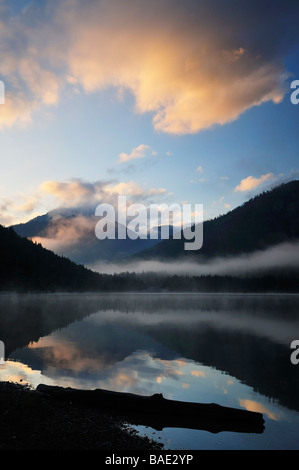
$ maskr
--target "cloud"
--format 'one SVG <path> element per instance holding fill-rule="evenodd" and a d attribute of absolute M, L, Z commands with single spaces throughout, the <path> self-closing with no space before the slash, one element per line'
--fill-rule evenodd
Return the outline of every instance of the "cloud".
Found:
<path fill-rule="evenodd" d="M 202 166 L 198 166 L 197 169 L 198 172 L 202 173 L 203 171 L 203 167 Z"/>
<path fill-rule="evenodd" d="M 120 163 L 130 161 L 130 160 L 144 158 L 146 154 L 146 151 L 151 148 L 148 145 L 142 144 L 137 147 L 133 148 L 133 149 L 130 154 L 125 153 L 121 153 L 119 156 L 119 161 Z"/>
<path fill-rule="evenodd" d="M 241 192 L 253 190 L 267 181 L 275 180 L 275 177 L 273 173 L 267 173 L 269 174 L 262 175 L 258 178 L 255 178 L 251 176 L 249 176 L 241 181 L 240 184 L 235 187 L 235 191 L 237 192 L 237 191 Z"/>
<path fill-rule="evenodd" d="M 265 415 L 270 419 L 276 421 L 280 421 L 282 416 L 282 414 L 278 412 L 275 412 L 266 407 L 265 405 L 256 401 L 247 399 L 239 399 L 240 406 L 246 409 L 246 410 L 261 413 Z"/>
<path fill-rule="evenodd" d="M 233 121 L 250 108 L 269 101 L 280 103 L 286 92 L 285 83 L 287 76 L 284 64 L 284 57 L 298 42 L 298 32 L 293 11 L 293 2 L 284 2 L 282 9 L 280 0 L 272 0 L 270 16 L 267 6 L 256 0 L 242 2 L 242 7 L 233 1 L 165 0 L 161 2 L 149 2 L 145 0 L 90 0 L 87 5 L 83 0 L 33 2 L 21 13 L 12 17 L 6 0 L 2 2 L 3 13 L 0 25 L 1 57 L 1 73 L 7 87 L 7 104 L 1 109 L 0 128 L 18 123 L 26 124 L 32 121 L 35 112 L 44 106 L 52 106 L 58 104 L 65 89 L 82 90 L 87 94 L 105 91 L 109 87 L 115 88 L 118 96 L 127 91 L 134 97 L 136 113 L 151 113 L 154 130 L 174 134 L 188 134 Z M 121 159 L 143 158 L 134 154 L 122 154 Z"/>
<path fill-rule="evenodd" d="M 158 187 L 143 187 L 132 180 L 127 182 L 114 180 L 99 180 L 91 182 L 78 178 L 74 178 L 68 181 L 57 181 L 53 180 L 45 181 L 37 188 L 28 192 L 28 194 L 19 193 L 14 197 L 1 199 L 0 210 L 0 224 L 9 225 L 28 221 L 28 219 L 49 211 L 65 209 L 72 209 L 78 212 L 82 211 L 93 215 L 96 207 L 101 203 L 110 204 L 117 210 L 118 206 L 118 196 L 127 196 L 127 205 L 138 202 L 147 206 L 151 203 L 161 203 L 167 200 L 173 196 L 166 188 Z"/>
<path fill-rule="evenodd" d="M 55 201 L 60 207 L 71 208 L 80 208 L 87 207 L 92 208 L 101 203 L 106 203 L 111 204 L 117 207 L 117 200 L 118 196 L 127 196 L 127 204 L 137 201 L 145 204 L 149 198 L 156 196 L 170 195 L 166 188 L 144 188 L 132 180 L 128 182 L 104 181 L 88 182 L 78 178 L 66 182 L 50 181 L 43 182 L 40 186 L 40 197 L 47 195 L 53 196 Z"/>
<path fill-rule="evenodd" d="M 218 204 L 223 205 L 225 209 L 229 209 L 231 206 L 231 204 L 225 202 L 224 200 L 224 196 L 221 196 L 219 200 L 218 201 L 214 201 L 216 205 L 218 202 Z"/>
<path fill-rule="evenodd" d="M 190 184 L 199 183 L 203 183 L 207 181 L 207 179 L 203 177 L 200 177 L 202 178 L 194 179 L 192 178 L 189 182 Z"/>
<path fill-rule="evenodd" d="M 145 204 L 149 202 L 153 198 L 157 196 L 170 195 L 166 188 L 151 188 L 147 189 L 142 187 L 133 181 L 128 182 L 123 182 L 108 186 L 105 191 L 106 191 L 107 195 L 122 196 L 128 196 L 127 203 L 129 204 L 135 201 Z"/>
<path fill-rule="evenodd" d="M 42 18 L 34 24 L 32 14 L 36 14 L 36 19 L 40 13 L 38 8 L 33 11 L 29 9 L 18 16 L 11 16 L 8 2 L 4 0 L 1 4 L 0 33 L 1 49 L 1 77 L 5 85 L 5 103 L 0 110 L 0 129 L 18 124 L 24 126 L 32 122 L 32 115 L 43 106 L 50 106 L 55 105 L 59 102 L 60 94 L 64 81 L 63 77 L 55 70 L 53 60 L 56 44 L 54 31 L 46 25 L 46 10 L 42 13 Z"/>
<path fill-rule="evenodd" d="M 131 182 L 122 182 L 107 188 L 107 193 L 110 194 L 114 194 L 124 196 L 142 196 L 143 192 L 142 188 L 136 183 L 133 181 L 129 181 Z"/>
<path fill-rule="evenodd" d="M 2 197 L 0 205 L 0 224 L 5 226 L 9 226 L 16 223 L 20 223 L 28 220 L 28 217 L 39 216 L 38 209 L 40 209 L 39 202 L 39 191 L 35 191 L 29 194 L 19 193 L 14 197 L 9 198 L 7 197 Z"/>
<path fill-rule="evenodd" d="M 71 258 L 74 254 L 78 255 L 84 246 L 88 249 L 87 245 L 93 239 L 96 223 L 98 219 L 93 215 L 73 214 L 69 217 L 66 217 L 58 212 L 51 213 L 51 220 L 46 229 L 40 235 L 31 238 L 33 242 L 42 244 L 46 248 L 51 250 L 57 253 Z"/>
<path fill-rule="evenodd" d="M 166 188 L 158 187 L 143 187 L 132 180 L 127 182 L 114 180 L 99 180 L 92 182 L 78 178 L 74 178 L 68 181 L 57 181 L 53 180 L 45 181 L 36 188 L 28 190 L 28 193 L 18 193 L 14 196 L 10 197 L 2 197 L 0 204 L 0 224 L 7 226 L 26 222 L 34 217 L 54 210 L 58 211 L 72 209 L 74 213 L 84 212 L 82 213 L 94 214 L 97 206 L 102 203 L 111 204 L 117 211 L 118 205 L 118 196 L 127 196 L 127 205 L 138 202 L 147 206 L 152 203 L 163 203 L 173 196 Z M 84 220 L 81 225 L 84 226 Z"/>
<path fill-rule="evenodd" d="M 280 102 L 284 96 L 283 83 L 285 78 L 283 64 L 275 58 L 259 54 L 255 44 L 248 43 L 246 48 L 239 45 L 246 42 L 240 33 L 238 23 L 246 20 L 246 4 L 240 19 L 231 2 L 225 6 L 216 1 L 215 8 L 220 9 L 219 17 L 225 8 L 230 12 L 223 15 L 223 24 L 219 25 L 213 8 L 205 1 L 200 3 L 188 0 L 188 7 L 177 1 L 164 1 L 163 5 L 151 2 L 128 0 L 122 3 L 109 0 L 95 3 L 90 9 L 82 11 L 78 2 L 75 9 L 68 10 L 64 17 L 72 38 L 67 60 L 71 75 L 90 93 L 113 84 L 117 88 L 125 88 L 133 93 L 137 113 L 153 113 L 153 125 L 156 130 L 176 134 L 194 133 L 217 124 L 223 124 L 234 120 L 247 109 L 267 101 Z M 227 34 L 228 27 L 232 31 Z"/>
<path fill-rule="evenodd" d="M 60 202 L 64 207 L 91 206 L 105 197 L 107 187 L 112 183 L 108 182 L 97 181 L 92 183 L 84 181 L 80 179 L 74 179 L 66 182 L 48 181 L 43 182 L 40 186 L 41 193 L 50 195 Z"/>

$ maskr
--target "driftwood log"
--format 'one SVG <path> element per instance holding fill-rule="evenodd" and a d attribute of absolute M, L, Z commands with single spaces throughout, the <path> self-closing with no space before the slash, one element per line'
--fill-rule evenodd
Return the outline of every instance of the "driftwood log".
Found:
<path fill-rule="evenodd" d="M 264 421 L 262 413 L 227 407 L 212 403 L 211 404 L 187 402 L 165 399 L 162 394 L 155 394 L 151 396 L 145 396 L 128 393 L 111 391 L 100 389 L 88 390 L 50 386 L 41 383 L 37 388 L 37 392 L 49 395 L 53 398 L 85 406 L 121 414 L 136 424 L 148 426 L 158 430 L 168 427 L 184 428 L 206 430 L 214 433 L 225 431 L 255 433 L 262 433 L 264 429 Z"/>

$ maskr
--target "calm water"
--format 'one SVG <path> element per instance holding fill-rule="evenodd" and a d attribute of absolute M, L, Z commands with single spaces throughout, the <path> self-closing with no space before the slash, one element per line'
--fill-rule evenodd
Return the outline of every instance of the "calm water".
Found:
<path fill-rule="evenodd" d="M 215 403 L 262 412 L 266 421 L 263 434 L 230 432 L 224 431 L 216 434 L 203 430 L 168 428 L 158 431 L 146 426 L 137 426 L 138 430 L 163 442 L 166 449 L 299 449 L 299 367 L 291 363 L 291 342 L 299 337 L 299 296 L 180 294 L 113 294 L 106 295 L 68 294 L 50 295 L 0 296 L 0 338 L 5 344 L 5 364 L 0 367 L 0 380 L 24 381 L 34 386 L 42 383 L 88 389 L 102 388 L 148 395 L 161 392 L 165 398 L 197 402 Z"/>

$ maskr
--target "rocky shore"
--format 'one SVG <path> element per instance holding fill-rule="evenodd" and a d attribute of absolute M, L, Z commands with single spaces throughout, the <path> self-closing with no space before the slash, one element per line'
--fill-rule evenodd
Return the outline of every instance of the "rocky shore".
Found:
<path fill-rule="evenodd" d="M 161 450 L 162 445 L 138 434 L 128 423 L 124 417 L 92 409 L 87 406 L 81 406 L 70 403 L 61 403 L 23 385 L 6 382 L 0 382 L 0 450 L 102 450 L 110 452 L 125 450 Z"/>

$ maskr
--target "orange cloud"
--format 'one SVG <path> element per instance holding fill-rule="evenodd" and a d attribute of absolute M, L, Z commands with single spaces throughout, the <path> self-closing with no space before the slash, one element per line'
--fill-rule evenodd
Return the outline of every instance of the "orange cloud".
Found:
<path fill-rule="evenodd" d="M 125 153 L 121 153 L 119 156 L 119 162 L 125 162 L 129 161 L 133 159 L 137 159 L 144 158 L 147 150 L 150 148 L 148 145 L 142 144 L 133 149 L 130 154 Z"/>
<path fill-rule="evenodd" d="M 0 207 L 0 223 L 6 225 L 10 225 L 27 222 L 29 217 L 32 218 L 49 211 L 54 208 L 62 208 L 63 211 L 56 214 L 51 212 L 53 230 L 48 233 L 49 238 L 47 241 L 48 247 L 57 238 L 69 241 L 79 235 L 79 231 L 84 237 L 84 233 L 90 229 L 90 223 L 96 223 L 83 216 L 79 217 L 79 215 L 63 223 L 63 217 L 65 209 L 72 209 L 77 211 L 86 209 L 88 214 L 95 213 L 95 209 L 98 204 L 103 203 L 111 204 L 116 210 L 118 207 L 118 196 L 127 196 L 127 206 L 137 201 L 146 205 L 151 203 L 154 198 L 159 197 L 161 202 L 173 194 L 168 192 L 166 188 L 146 188 L 139 185 L 133 180 L 127 182 L 112 180 L 100 180 L 93 182 L 88 182 L 79 178 L 60 182 L 55 180 L 45 181 L 39 185 L 39 187 L 26 193 L 19 193 L 10 198 L 2 196 Z M 37 237 L 34 241 L 41 242 Z M 80 226 L 80 231 L 76 228 Z"/>
<path fill-rule="evenodd" d="M 89 93 L 112 85 L 118 88 L 126 88 L 132 92 L 136 101 L 136 111 L 142 113 L 153 112 L 153 124 L 156 130 L 176 134 L 194 133 L 217 124 L 223 124 L 234 120 L 242 113 L 251 107 L 271 100 L 277 103 L 282 100 L 284 93 L 282 89 L 283 71 L 282 67 L 276 63 L 264 63 L 260 58 L 241 48 L 223 48 L 227 41 L 220 32 L 215 30 L 212 22 L 207 30 L 204 20 L 198 20 L 197 29 L 182 15 L 179 23 L 175 13 L 170 8 L 167 17 L 158 18 L 158 9 L 151 2 L 151 8 L 144 11 L 136 6 L 136 2 L 132 0 L 121 3 L 109 2 L 101 2 L 82 15 L 82 10 L 73 11 L 65 17 L 72 39 L 67 58 L 71 76 Z M 151 19 L 155 18 L 154 26 L 144 15 L 149 12 Z"/>
<path fill-rule="evenodd" d="M 269 173 L 257 178 L 255 178 L 251 176 L 249 176 L 241 181 L 239 185 L 236 186 L 235 191 L 240 191 L 242 192 L 252 190 L 256 188 L 265 182 L 270 180 L 274 180 L 275 178 L 274 174 L 273 173 Z"/>
<path fill-rule="evenodd" d="M 136 183 L 133 181 L 129 181 L 131 182 L 122 182 L 115 185 L 113 185 L 107 188 L 107 194 L 127 195 L 128 196 L 140 196 L 144 193 L 143 192 L 142 188 Z"/>
<path fill-rule="evenodd" d="M 86 183 L 80 180 L 74 180 L 68 182 L 46 181 L 41 184 L 40 187 L 42 193 L 51 195 L 61 201 L 64 205 L 69 206 L 74 206 L 90 202 L 95 200 L 96 196 L 103 194 L 104 183 Z"/>
<path fill-rule="evenodd" d="M 206 378 L 206 372 L 197 370 L 192 370 L 191 373 L 192 376 L 198 377 L 202 377 Z"/>
<path fill-rule="evenodd" d="M 262 404 L 252 400 L 244 399 L 239 399 L 240 406 L 244 407 L 246 410 L 265 414 L 268 418 L 272 420 L 279 421 L 281 417 L 278 413 L 273 412 L 267 408 Z"/>
<path fill-rule="evenodd" d="M 237 119 L 244 111 L 267 101 L 279 103 L 285 94 L 284 83 L 286 75 L 279 53 L 268 52 L 263 44 L 251 43 L 248 39 L 245 47 L 239 24 L 246 21 L 246 8 L 242 9 L 242 18 L 238 18 L 233 5 L 226 6 L 216 1 L 214 6 L 204 2 L 166 0 L 162 2 L 150 2 L 143 0 L 104 0 L 86 3 L 80 0 L 57 1 L 55 6 L 35 11 L 31 8 L 31 15 L 38 17 L 39 21 L 32 22 L 30 14 L 8 19 L 0 25 L 0 38 L 4 51 L 1 71 L 4 77 L 14 89 L 14 98 L 7 106 L 0 119 L 0 126 L 29 122 L 35 110 L 42 106 L 57 104 L 65 87 L 83 88 L 86 93 L 93 93 L 111 87 L 116 89 L 119 97 L 127 90 L 134 96 L 136 113 L 151 113 L 155 130 L 173 134 L 195 133 L 216 124 L 221 125 Z M 121 154 L 121 159 L 140 158 L 141 153 Z M 277 12 L 271 16 L 277 21 Z M 220 10 L 216 16 L 213 8 Z"/>
<path fill-rule="evenodd" d="M 49 181 L 43 182 L 40 186 L 40 196 L 50 195 L 59 201 L 65 207 L 79 207 L 85 205 L 91 207 L 101 202 L 109 203 L 117 207 L 117 197 L 121 195 L 145 201 L 150 197 L 167 193 L 166 188 L 153 188 L 145 189 L 132 180 L 128 182 L 117 182 L 105 181 L 87 182 L 80 179 L 75 179 L 67 182 Z"/>
<path fill-rule="evenodd" d="M 182 383 L 181 386 L 183 389 L 187 389 L 190 388 L 190 384 L 186 383 Z"/>

